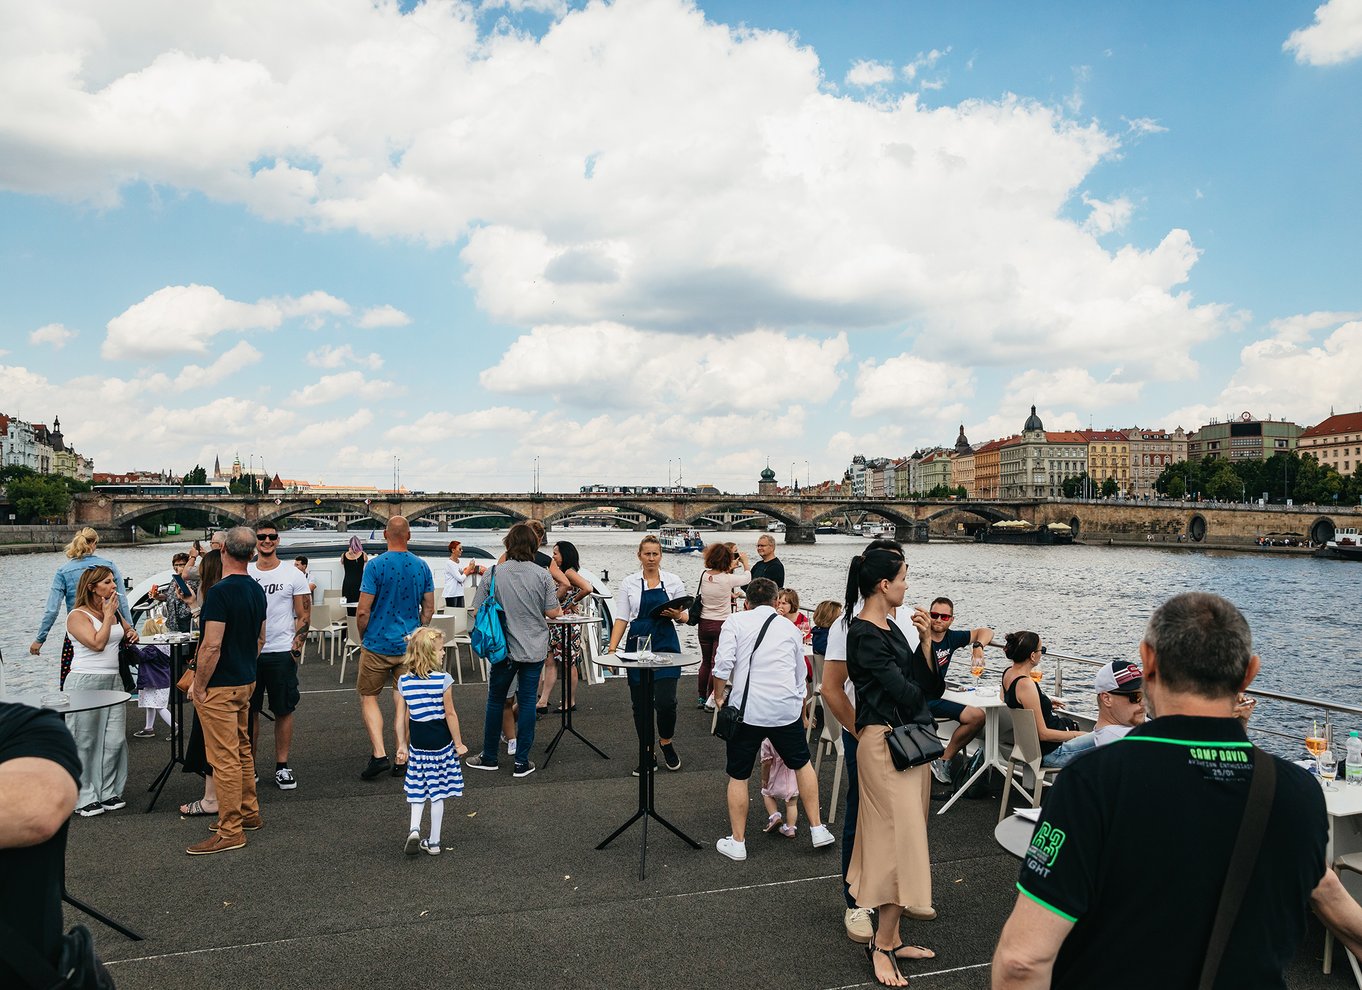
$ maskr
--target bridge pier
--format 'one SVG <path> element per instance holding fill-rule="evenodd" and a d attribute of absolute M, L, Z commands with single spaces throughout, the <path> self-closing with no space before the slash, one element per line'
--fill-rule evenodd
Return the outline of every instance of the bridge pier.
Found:
<path fill-rule="evenodd" d="M 342 518 L 336 520 L 336 531 L 340 533 L 344 533 L 348 531 L 348 522 Z"/>
<path fill-rule="evenodd" d="M 786 524 L 784 543 L 789 544 L 816 544 L 816 536 L 815 527 L 811 525 L 801 525 L 797 526 Z"/>
<path fill-rule="evenodd" d="M 633 525 L 633 531 L 643 533 L 648 531 L 650 519 L 644 518 Z"/>
<path fill-rule="evenodd" d="M 437 532 L 446 533 L 449 531 L 448 521 L 442 517 L 437 524 Z"/>
<path fill-rule="evenodd" d="M 902 543 L 929 543 L 929 525 L 925 522 L 914 522 L 905 524 L 896 524 L 895 531 L 895 539 Z"/>

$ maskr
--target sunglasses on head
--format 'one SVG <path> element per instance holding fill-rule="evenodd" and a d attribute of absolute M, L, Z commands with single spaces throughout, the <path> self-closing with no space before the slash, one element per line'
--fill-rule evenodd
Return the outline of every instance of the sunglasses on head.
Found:
<path fill-rule="evenodd" d="M 268 540 L 278 541 L 279 537 L 279 533 L 262 533 L 257 535 L 257 540 L 262 542 Z"/>
<path fill-rule="evenodd" d="M 949 613 L 934 612 L 930 612 L 929 615 L 931 619 L 941 621 L 948 621 L 953 619 L 953 615 Z"/>

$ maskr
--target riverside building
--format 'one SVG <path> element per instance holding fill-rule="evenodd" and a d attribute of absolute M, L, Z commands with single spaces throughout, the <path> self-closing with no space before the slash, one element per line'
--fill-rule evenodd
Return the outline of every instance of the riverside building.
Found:
<path fill-rule="evenodd" d="M 1251 412 L 1245 411 L 1236 418 L 1222 422 L 1217 419 L 1199 429 L 1188 438 L 1188 459 L 1223 458 L 1233 461 L 1246 460 L 1265 460 L 1277 453 L 1286 453 L 1297 448 L 1298 440 L 1303 431 L 1299 425 L 1285 420 L 1258 420 Z"/>
<path fill-rule="evenodd" d="M 1330 416 L 1319 423 L 1304 430 L 1300 435 L 1297 448 L 1300 453 L 1310 453 L 1323 466 L 1331 467 L 1344 476 L 1352 474 L 1362 463 L 1362 412 Z"/>

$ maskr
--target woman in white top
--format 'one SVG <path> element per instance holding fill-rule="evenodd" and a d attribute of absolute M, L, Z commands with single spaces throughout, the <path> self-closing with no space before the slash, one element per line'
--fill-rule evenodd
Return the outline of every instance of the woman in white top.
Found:
<path fill-rule="evenodd" d="M 451 540 L 448 546 L 449 556 L 445 563 L 443 586 L 444 601 L 447 608 L 465 608 L 465 595 L 464 580 L 466 576 L 483 573 L 483 569 L 474 563 L 461 562 L 462 543 L 457 540 Z"/>
<path fill-rule="evenodd" d="M 662 549 L 658 537 L 648 534 L 640 543 L 638 551 L 641 570 L 623 579 L 617 587 L 614 609 L 614 623 L 607 652 L 613 653 L 624 639 L 626 649 L 632 649 L 638 636 L 649 635 L 653 653 L 680 652 L 675 623 L 689 617 L 685 609 L 659 610 L 662 605 L 685 595 L 684 585 L 677 575 L 661 570 Z M 640 740 L 651 738 L 655 711 L 657 735 L 667 770 L 680 770 L 681 762 L 673 746 L 677 712 L 676 689 L 681 669 L 675 666 L 658 668 L 654 676 L 653 713 L 646 709 L 647 700 L 638 671 L 629 669 L 628 678 L 636 728 Z M 652 768 L 639 767 L 634 770 L 635 776 Z"/>
<path fill-rule="evenodd" d="M 67 629 L 73 648 L 72 666 L 65 685 L 66 691 L 119 690 L 118 652 L 124 633 L 119 617 L 118 586 L 110 567 L 96 566 L 82 572 L 76 591 L 77 607 L 68 614 Z M 121 795 L 127 776 L 126 707 L 121 705 L 68 715 L 66 721 L 78 749 L 82 772 L 76 812 L 85 818 L 126 807 Z"/>
<path fill-rule="evenodd" d="M 747 556 L 739 549 L 735 556 L 733 544 L 715 543 L 706 548 L 704 556 L 705 569 L 699 583 L 701 612 L 698 630 L 702 659 L 697 678 L 697 708 L 712 710 L 715 704 L 711 694 L 711 677 L 716 648 L 724 622 L 732 612 L 733 590 L 746 585 L 752 580 Z M 735 573 L 734 564 L 739 565 L 741 569 Z"/>

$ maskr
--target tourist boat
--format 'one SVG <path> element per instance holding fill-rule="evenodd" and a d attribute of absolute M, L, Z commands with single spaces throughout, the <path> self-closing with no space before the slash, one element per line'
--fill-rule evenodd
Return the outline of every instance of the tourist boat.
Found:
<path fill-rule="evenodd" d="M 698 554 L 704 551 L 704 540 L 693 527 L 679 526 L 663 526 L 658 534 L 664 553 L 689 554 Z"/>
<path fill-rule="evenodd" d="M 1060 523 L 1053 523 L 1040 527 L 1021 520 L 1003 520 L 980 530 L 976 535 L 976 540 L 980 542 L 999 544 L 1022 545 L 1053 545 L 1073 543 L 1073 533 L 1070 526 Z"/>
<path fill-rule="evenodd" d="M 860 529 L 861 534 L 869 539 L 896 539 L 896 528 L 894 524 L 887 522 L 883 522 L 878 524 L 862 523 Z"/>
<path fill-rule="evenodd" d="M 1334 538 L 1330 540 L 1322 547 L 1315 552 L 1316 556 L 1329 558 L 1362 561 L 1362 533 L 1358 528 L 1347 527 L 1336 529 Z"/>

